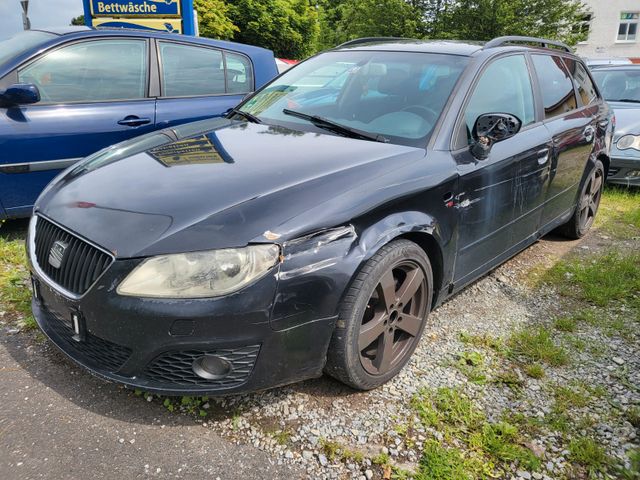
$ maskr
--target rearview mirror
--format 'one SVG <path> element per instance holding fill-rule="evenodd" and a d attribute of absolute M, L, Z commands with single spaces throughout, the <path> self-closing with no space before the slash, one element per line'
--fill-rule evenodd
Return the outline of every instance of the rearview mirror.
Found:
<path fill-rule="evenodd" d="M 487 158 L 494 143 L 504 140 L 513 136 L 518 133 L 522 125 L 521 121 L 516 116 L 505 113 L 489 113 L 478 116 L 473 129 L 473 137 L 475 141 L 471 148 L 471 152 L 473 156 L 481 160 Z"/>
<path fill-rule="evenodd" d="M 9 87 L 3 92 L 0 93 L 0 102 L 6 105 L 12 105 L 31 104 L 39 102 L 41 97 L 38 88 L 32 84 L 14 84 Z"/>

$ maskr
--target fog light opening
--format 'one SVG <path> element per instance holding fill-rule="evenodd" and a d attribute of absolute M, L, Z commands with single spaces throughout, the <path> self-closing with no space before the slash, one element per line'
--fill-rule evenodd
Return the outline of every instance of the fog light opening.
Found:
<path fill-rule="evenodd" d="M 202 378 L 210 380 L 216 380 L 221 379 L 229 375 L 232 369 L 230 362 L 223 358 L 212 355 L 206 355 L 196 359 L 193 363 L 192 369 L 195 374 Z"/>

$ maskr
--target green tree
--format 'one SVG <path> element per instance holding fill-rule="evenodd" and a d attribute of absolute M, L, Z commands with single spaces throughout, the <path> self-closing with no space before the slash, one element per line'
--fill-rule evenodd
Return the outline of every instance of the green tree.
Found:
<path fill-rule="evenodd" d="M 477 40 L 486 40 L 505 35 L 520 35 L 542 37 L 563 40 L 570 44 L 574 44 L 583 39 L 584 35 L 577 26 L 581 24 L 586 13 L 581 0 L 426 0 L 421 7 L 427 27 L 426 34 L 432 38 L 443 38 Z"/>
<path fill-rule="evenodd" d="M 335 45 L 347 40 L 363 37 L 406 37 L 413 38 L 422 36 L 423 22 L 420 10 L 404 0 L 348 0 L 343 2 L 327 2 L 328 4 L 339 3 L 338 5 L 326 5 L 324 14 L 323 33 L 330 39 L 329 43 Z"/>
<path fill-rule="evenodd" d="M 227 0 L 230 7 L 229 15 L 233 22 L 238 28 L 238 32 L 233 37 L 235 41 L 261 46 L 273 50 L 278 57 L 297 59 L 302 59 L 316 52 L 319 29 L 318 13 L 315 6 L 310 5 L 308 0 Z"/>
<path fill-rule="evenodd" d="M 85 15 L 80 15 L 80 16 L 72 18 L 70 24 L 72 26 L 81 26 L 85 25 L 84 16 Z"/>
<path fill-rule="evenodd" d="M 238 29 L 228 16 L 229 8 L 226 2 L 222 0 L 194 0 L 194 7 L 198 14 L 198 26 L 200 36 L 212 38 L 225 39 L 231 39 Z"/>

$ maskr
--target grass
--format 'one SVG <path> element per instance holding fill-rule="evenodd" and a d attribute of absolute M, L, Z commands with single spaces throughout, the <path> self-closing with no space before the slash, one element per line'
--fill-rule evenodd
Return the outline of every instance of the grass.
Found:
<path fill-rule="evenodd" d="M 541 325 L 537 327 L 526 328 L 513 333 L 506 344 L 509 346 L 511 355 L 519 359 L 525 360 L 529 362 L 540 362 L 554 367 L 567 365 L 569 362 L 569 355 L 563 347 L 555 344 L 549 331 Z"/>
<path fill-rule="evenodd" d="M 557 263 L 543 275 L 542 281 L 555 286 L 562 295 L 600 307 L 605 307 L 622 304 L 634 309 L 640 309 L 640 252 L 625 252 L 611 251 L 606 253 L 586 258 L 571 258 Z"/>
<path fill-rule="evenodd" d="M 28 273 L 24 241 L 5 234 L 0 236 L 0 310 L 7 312 L 10 316 L 18 319 L 19 326 L 26 329 L 32 329 L 37 326 L 31 314 L 31 291 L 29 287 L 30 282 Z"/>
<path fill-rule="evenodd" d="M 554 328 L 562 332 L 566 332 L 571 333 L 576 331 L 578 323 L 575 317 L 569 316 L 564 316 L 555 319 L 554 324 Z"/>
<path fill-rule="evenodd" d="M 328 460 L 333 461 L 339 461 L 343 462 L 352 461 L 356 463 L 363 463 L 365 459 L 365 454 L 357 450 L 352 450 L 338 442 L 324 439 L 320 439 L 320 445 Z M 371 459 L 372 463 L 379 465 L 388 465 L 390 462 L 388 455 L 381 454 Z"/>
<path fill-rule="evenodd" d="M 469 381 L 478 384 L 485 384 L 487 380 L 485 372 L 485 361 L 483 355 L 478 352 L 473 351 L 471 352 L 464 352 L 459 355 L 455 364 L 454 365 L 458 370 L 466 376 Z"/>
<path fill-rule="evenodd" d="M 541 365 L 537 363 L 527 365 L 524 369 L 526 374 L 530 377 L 536 379 L 540 379 L 544 377 L 546 373 L 544 369 Z"/>
<path fill-rule="evenodd" d="M 607 187 L 604 192 L 599 209 L 599 213 L 596 219 L 596 228 L 618 239 L 628 239 L 640 236 L 640 191 L 611 187 Z"/>
<path fill-rule="evenodd" d="M 531 450 L 522 445 L 521 435 L 517 426 L 505 421 L 497 422 L 489 422 L 484 415 L 473 403 L 470 398 L 458 389 L 452 388 L 441 388 L 435 391 L 422 390 L 412 400 L 412 405 L 424 426 L 435 428 L 444 434 L 444 440 L 440 442 L 433 440 L 425 443 L 418 469 L 412 477 L 423 480 L 488 478 L 502 475 L 510 469 L 510 465 L 515 463 L 520 468 L 535 470 L 540 469 L 540 461 Z"/>
<path fill-rule="evenodd" d="M 611 460 L 601 445 L 591 438 L 587 437 L 582 437 L 571 440 L 569 444 L 569 459 L 573 462 L 585 468 L 590 478 L 596 478 L 598 474 L 602 474 L 606 473 L 608 468 L 611 464 Z"/>

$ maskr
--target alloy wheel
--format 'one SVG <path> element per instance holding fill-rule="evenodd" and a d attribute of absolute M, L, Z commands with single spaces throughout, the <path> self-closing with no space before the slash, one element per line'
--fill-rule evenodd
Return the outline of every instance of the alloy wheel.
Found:
<path fill-rule="evenodd" d="M 371 375 L 383 375 L 402 362 L 413 350 L 414 344 L 418 339 L 426 315 L 428 290 L 426 277 L 421 267 L 413 261 L 403 260 L 385 272 L 376 286 L 368 302 L 363 316 L 358 338 L 358 347 L 362 366 Z"/>
<path fill-rule="evenodd" d="M 588 180 L 580 202 L 579 224 L 582 231 L 585 231 L 589 229 L 593 223 L 600 202 L 603 183 L 603 173 L 601 169 L 595 167 Z"/>

